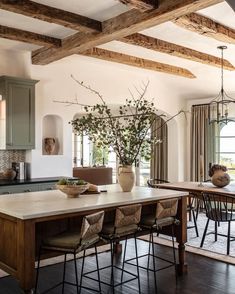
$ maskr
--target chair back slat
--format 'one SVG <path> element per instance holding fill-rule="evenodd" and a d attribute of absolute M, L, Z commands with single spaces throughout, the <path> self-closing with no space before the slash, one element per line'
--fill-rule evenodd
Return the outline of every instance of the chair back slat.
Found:
<path fill-rule="evenodd" d="M 135 204 L 133 205 L 123 206 L 116 209 L 115 222 L 114 226 L 116 227 L 114 228 L 119 228 L 125 226 L 134 225 L 138 225 L 140 221 L 141 215 L 142 204 Z"/>
<path fill-rule="evenodd" d="M 212 220 L 217 221 L 231 221 L 234 217 L 235 219 L 234 210 L 234 204 L 235 198 L 230 195 L 226 195 L 228 194 L 221 195 L 213 193 L 202 193 L 202 195 L 205 207 L 207 217 Z"/>
<path fill-rule="evenodd" d="M 97 235 L 101 232 L 103 224 L 104 216 L 104 211 L 100 211 L 100 212 L 95 213 L 84 217 L 82 221 L 81 234 L 81 241 L 92 237 L 93 236 Z"/>
<path fill-rule="evenodd" d="M 178 200 L 179 199 L 176 198 L 172 199 L 162 200 L 158 201 L 156 209 L 156 219 L 160 219 L 168 217 L 175 217 L 177 213 L 178 204 Z"/>

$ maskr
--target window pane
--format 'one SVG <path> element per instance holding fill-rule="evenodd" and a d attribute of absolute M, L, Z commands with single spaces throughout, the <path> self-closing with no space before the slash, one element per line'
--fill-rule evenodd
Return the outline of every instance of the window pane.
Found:
<path fill-rule="evenodd" d="M 224 137 L 220 138 L 220 152 L 235 152 L 235 138 L 222 138 Z"/>
<path fill-rule="evenodd" d="M 230 122 L 227 125 L 223 126 L 222 130 L 221 128 L 220 136 L 235 136 L 235 122 Z"/>

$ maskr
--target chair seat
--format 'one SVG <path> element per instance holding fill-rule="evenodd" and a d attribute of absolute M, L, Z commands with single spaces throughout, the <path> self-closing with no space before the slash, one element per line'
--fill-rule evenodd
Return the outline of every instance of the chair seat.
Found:
<path fill-rule="evenodd" d="M 146 215 L 141 219 L 140 226 L 141 227 L 149 229 L 154 228 L 161 228 L 165 226 L 171 225 L 175 223 L 175 218 L 173 217 L 168 217 L 156 220 L 154 215 Z"/>
<path fill-rule="evenodd" d="M 98 242 L 99 240 L 99 236 L 100 235 L 96 234 L 89 238 L 85 239 L 84 238 L 80 244 L 81 239 L 81 235 L 77 232 L 65 232 L 54 236 L 45 238 L 43 241 L 42 245 L 46 250 L 46 248 L 59 251 L 65 251 L 70 252 L 68 251 L 74 252 L 74 250 L 77 252 L 81 251 L 85 249 Z"/>
<path fill-rule="evenodd" d="M 104 223 L 103 226 L 101 233 L 101 237 L 102 237 L 105 239 L 113 238 L 117 238 L 131 234 L 133 234 L 137 232 L 138 230 L 138 225 L 134 224 L 129 225 L 116 228 L 116 230 L 115 231 L 115 227 L 113 223 Z"/>

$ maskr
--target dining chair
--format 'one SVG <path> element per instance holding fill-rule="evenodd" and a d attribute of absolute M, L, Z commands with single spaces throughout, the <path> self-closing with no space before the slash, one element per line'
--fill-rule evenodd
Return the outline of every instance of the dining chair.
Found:
<path fill-rule="evenodd" d="M 42 240 L 42 242 L 39 251 L 37 270 L 36 279 L 35 289 L 35 293 L 37 294 L 38 288 L 39 273 L 40 263 L 42 252 L 49 251 L 56 252 L 60 254 L 64 254 L 63 276 L 63 280 L 55 285 L 52 286 L 48 289 L 43 292 L 39 294 L 46 293 L 59 286 L 62 285 L 62 293 L 66 293 L 64 289 L 65 289 L 65 284 L 76 286 L 77 293 L 80 293 L 82 288 L 96 292 L 101 293 L 101 287 L 99 267 L 97 249 L 97 244 L 100 240 L 99 234 L 102 230 L 104 215 L 104 210 L 96 213 L 83 217 L 82 223 L 80 231 L 66 231 L 53 236 L 48 237 Z M 83 277 L 86 275 L 83 273 L 86 253 L 86 249 L 91 247 L 95 247 L 95 253 L 98 281 L 98 290 L 86 287 L 82 285 Z M 66 263 L 68 254 L 72 254 L 74 262 L 75 270 L 75 275 L 76 283 L 72 283 L 65 280 L 66 270 Z M 78 284 L 78 275 L 76 254 L 83 251 L 82 261 L 82 265 L 80 277 L 80 284 Z"/>
<path fill-rule="evenodd" d="M 231 222 L 235 220 L 235 199 L 232 195 L 222 194 L 224 195 L 213 193 L 202 193 L 202 196 L 204 203 L 207 219 L 203 235 L 201 242 L 200 247 L 203 247 L 206 235 L 213 234 L 215 235 L 215 241 L 217 241 L 217 236 L 222 236 L 227 238 L 227 256 L 230 252 L 230 242 L 235 240 L 235 237 L 231 237 Z M 227 234 L 222 234 L 217 232 L 218 223 L 222 223 L 224 222 L 228 223 L 228 229 Z M 210 220 L 214 222 L 215 227 L 214 231 L 207 233 L 208 228 Z"/>

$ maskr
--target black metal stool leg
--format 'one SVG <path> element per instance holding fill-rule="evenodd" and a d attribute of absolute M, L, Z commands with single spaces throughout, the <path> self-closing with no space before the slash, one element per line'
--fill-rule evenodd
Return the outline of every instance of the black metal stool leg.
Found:
<path fill-rule="evenodd" d="M 77 294 L 79 294 L 79 290 L 78 279 L 78 273 L 77 269 L 76 256 L 76 252 L 74 252 L 74 259 L 75 273 L 76 284 Z"/>
<path fill-rule="evenodd" d="M 86 250 L 83 251 L 82 265 L 80 278 L 80 282 L 79 293 L 81 293 L 82 286 L 83 274 L 84 268 L 85 258 L 85 254 Z"/>
<path fill-rule="evenodd" d="M 199 236 L 197 224 L 197 219 L 196 218 L 194 209 L 192 207 L 192 213 L 194 224 L 196 235 L 198 238 Z"/>
<path fill-rule="evenodd" d="M 36 275 L 35 291 L 35 294 L 37 294 L 38 283 L 39 273 L 40 263 L 41 253 L 42 249 L 40 245 L 38 257 L 38 261 Z"/>
<path fill-rule="evenodd" d="M 173 223 L 171 227 L 172 233 L 172 241 L 173 257 L 175 269 L 175 273 L 176 281 L 177 283 L 177 269 L 176 258 L 175 245 L 174 238 L 175 234 L 174 225 Z"/>
<path fill-rule="evenodd" d="M 229 255 L 230 251 L 230 237 L 231 225 L 231 221 L 229 221 L 228 223 L 228 227 L 227 242 L 227 255 Z"/>
<path fill-rule="evenodd" d="M 99 289 L 99 293 L 101 293 L 101 283 L 100 274 L 99 267 L 98 258 L 97 247 L 95 244 L 95 254 L 96 258 L 97 272 L 98 279 Z"/>
<path fill-rule="evenodd" d="M 218 224 L 215 220 L 215 243 L 217 240 L 217 233 L 218 229 L 217 231 L 218 228 Z"/>
<path fill-rule="evenodd" d="M 151 230 L 151 242 L 152 246 L 153 260 L 154 277 L 155 287 L 155 292 L 157 292 L 157 284 L 156 273 L 155 258 L 154 241 L 153 243 L 153 233 Z"/>
<path fill-rule="evenodd" d="M 139 266 L 138 257 L 138 253 L 137 244 L 136 235 L 134 235 L 135 245 L 136 260 L 137 272 L 138 283 L 139 293 L 141 293 L 140 279 Z"/>
<path fill-rule="evenodd" d="M 125 239 L 125 244 L 123 256 L 122 268 L 121 275 L 121 284 L 123 281 L 123 277 L 125 262 L 126 251 L 127 243 L 127 235 Z"/>
<path fill-rule="evenodd" d="M 64 258 L 63 274 L 62 289 L 62 293 L 64 293 L 65 280 L 66 268 L 66 263 L 67 253 L 65 253 Z"/>
<path fill-rule="evenodd" d="M 111 282 L 112 292 L 113 294 L 115 293 L 114 280 L 114 245 L 112 239 L 110 243 L 111 245 Z"/>
<path fill-rule="evenodd" d="M 150 230 L 149 237 L 149 242 L 148 255 L 147 268 L 147 272 L 149 269 L 150 258 L 151 250 L 151 232 Z"/>
<path fill-rule="evenodd" d="M 203 247 L 204 242 L 208 227 L 209 223 L 209 220 L 211 219 L 208 218 L 204 231 L 200 246 L 201 247 Z"/>

